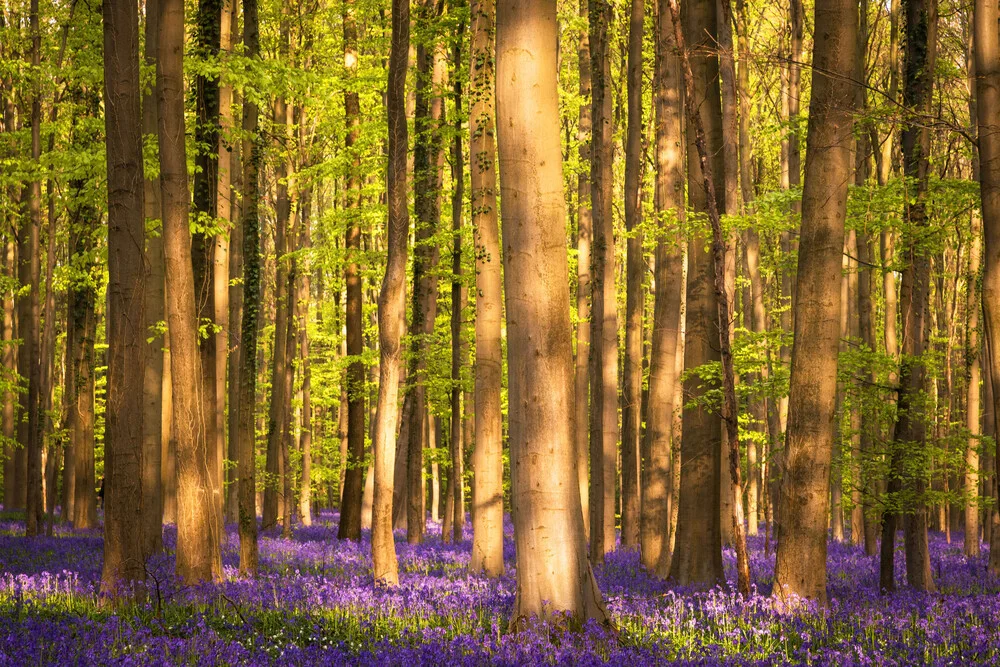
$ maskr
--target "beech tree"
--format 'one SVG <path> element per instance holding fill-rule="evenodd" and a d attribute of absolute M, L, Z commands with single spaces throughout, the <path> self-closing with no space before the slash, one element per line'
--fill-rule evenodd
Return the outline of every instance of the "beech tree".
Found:
<path fill-rule="evenodd" d="M 509 369 L 511 466 L 514 471 L 515 539 L 517 547 L 517 581 L 512 626 L 521 628 L 530 617 L 548 617 L 563 611 L 580 621 L 609 621 L 587 557 L 580 500 L 576 485 L 564 483 L 577 477 L 573 400 L 574 380 L 569 311 L 569 282 L 564 221 L 563 177 L 557 118 L 556 51 L 557 27 L 555 5 L 521 0 L 501 0 L 497 7 L 497 118 L 501 197 L 504 204 L 503 225 L 505 292 Z"/>

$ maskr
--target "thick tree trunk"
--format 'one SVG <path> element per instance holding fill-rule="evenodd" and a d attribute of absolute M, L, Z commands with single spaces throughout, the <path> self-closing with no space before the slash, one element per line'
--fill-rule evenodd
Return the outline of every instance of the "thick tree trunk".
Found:
<path fill-rule="evenodd" d="M 26 453 L 26 472 L 25 519 L 27 536 L 37 536 L 42 516 L 42 443 L 40 383 L 42 362 L 39 357 L 40 337 L 40 250 L 39 241 L 41 222 L 41 178 L 36 176 L 27 185 L 26 215 L 19 234 L 20 285 L 29 287 L 28 294 L 22 297 L 19 319 L 19 334 L 23 342 L 19 351 L 18 370 L 28 381 L 27 391 L 21 395 L 24 417 L 19 427 L 19 441 Z M 35 82 L 32 92 L 30 119 L 31 151 L 32 164 L 40 164 L 41 154 L 41 100 L 40 83 Z M 29 2 L 29 28 L 31 41 L 30 58 L 32 67 L 36 70 L 40 67 L 41 36 L 39 22 L 39 0 Z"/>
<path fill-rule="evenodd" d="M 391 585 L 398 584 L 398 566 L 392 530 L 393 464 L 395 455 L 402 329 L 405 316 L 405 292 L 406 262 L 409 222 L 407 195 L 407 161 L 408 131 L 405 110 L 405 85 L 410 43 L 410 9 L 408 0 L 392 0 L 391 41 L 387 92 L 388 140 L 387 197 L 388 204 L 387 265 L 378 301 L 378 317 L 380 360 L 377 408 L 373 428 L 374 488 L 372 515 L 372 544 L 374 576 L 376 581 Z"/>
<path fill-rule="evenodd" d="M 107 150 L 108 214 L 108 358 L 105 469 L 104 557 L 101 588 L 103 595 L 113 598 L 128 591 L 122 588 L 128 582 L 145 579 L 149 542 L 143 491 L 143 405 L 145 320 L 144 316 L 145 232 L 139 62 L 138 5 L 105 0 L 103 7 L 105 63 L 104 67 Z"/>
<path fill-rule="evenodd" d="M 593 133 L 590 149 L 591 194 L 594 247 L 592 258 L 592 301 L 590 374 L 591 396 L 590 432 L 591 485 L 589 494 L 590 510 L 590 554 L 595 563 L 602 563 L 605 554 L 615 548 L 615 512 L 618 436 L 618 327 L 615 256 L 615 241 L 613 231 L 612 98 L 608 28 L 611 22 L 611 8 L 608 0 L 589 0 L 590 48 L 592 87 L 591 118 Z"/>
<path fill-rule="evenodd" d="M 198 327 L 194 277 L 191 260 L 191 236 L 188 217 L 189 203 L 184 125 L 183 50 L 184 34 L 184 5 L 178 0 L 160 0 L 157 76 L 159 99 L 159 143 L 168 324 L 170 333 L 173 428 L 176 438 L 177 516 L 177 576 L 183 581 L 192 583 L 221 577 L 220 528 L 212 494 L 212 478 L 203 422 L 206 407 L 200 356 L 197 343 Z"/>
<path fill-rule="evenodd" d="M 974 35 L 978 129 L 980 180 L 984 234 L 984 268 L 982 293 L 984 336 L 984 344 L 989 362 L 985 373 L 992 391 L 992 404 L 987 406 L 996 421 L 1000 415 L 1000 348 L 1000 35 L 997 30 L 1000 11 L 995 3 L 985 0 L 976 0 L 974 12 Z M 1000 535 L 995 522 L 990 553 L 989 570 L 995 575 L 1000 573 Z M 996 456 L 995 484 L 1000 481 L 1000 456 Z M 993 423 L 994 434 L 1000 431 Z M 994 510 L 994 522 L 999 517 Z"/>
<path fill-rule="evenodd" d="M 723 580 L 720 509 L 721 423 L 717 410 L 703 403 L 705 395 L 716 385 L 693 374 L 685 380 L 681 452 L 679 501 L 676 540 L 677 548 L 672 560 L 671 576 L 682 585 L 711 586 Z M 693 78 L 693 106 L 699 109 L 707 143 L 706 149 L 711 158 L 712 181 L 723 183 L 721 99 L 718 87 L 711 84 L 718 78 L 718 56 L 714 47 L 718 24 L 715 0 L 701 0 L 688 4 L 683 22 L 683 34 Z M 712 255 L 706 248 L 703 232 L 692 230 L 688 243 L 687 308 L 684 360 L 684 370 L 691 370 L 708 363 L 720 361 L 719 315 Z M 701 166 L 693 132 L 687 132 L 689 204 L 694 211 L 707 212 L 708 202 Z"/>
<path fill-rule="evenodd" d="M 345 247 L 348 257 L 345 267 L 346 299 L 346 350 L 351 359 L 347 372 L 347 463 L 343 481 L 340 523 L 338 527 L 338 538 L 360 541 L 362 524 L 362 499 L 365 469 L 363 465 L 365 433 L 365 368 L 360 356 L 363 352 L 363 302 L 361 278 L 356 255 L 360 252 L 361 228 L 356 222 L 356 216 L 351 216 L 345 235 Z M 357 32 L 354 17 L 354 1 L 345 2 L 343 26 L 345 49 L 345 62 L 352 77 L 356 75 L 358 54 L 357 49 Z M 349 152 L 360 137 L 360 105 L 358 92 L 348 87 L 345 91 L 345 112 L 348 131 L 344 142 Z M 361 168 L 360 156 L 352 154 L 346 185 L 348 206 L 360 206 Z"/>
<path fill-rule="evenodd" d="M 669 233 L 659 236 L 655 259 L 655 299 L 649 373 L 649 392 L 643 459 L 641 531 L 640 535 L 642 563 L 660 578 L 669 576 L 671 556 L 670 539 L 672 498 L 674 491 L 674 451 L 679 442 L 674 438 L 675 404 L 678 348 L 681 325 L 681 300 L 684 287 L 681 245 L 671 238 L 679 227 L 684 211 L 684 170 L 682 126 L 682 93 L 679 64 L 673 45 L 673 27 L 666 0 L 658 0 L 656 43 L 656 83 L 654 89 L 656 140 L 656 181 L 654 205 L 657 216 Z"/>
<path fill-rule="evenodd" d="M 461 40 L 457 40 L 452 50 L 453 66 L 456 74 L 453 86 L 455 110 L 455 133 L 452 142 L 452 218 L 453 244 L 452 248 L 451 355 L 450 437 L 449 441 L 451 464 L 451 471 L 449 475 L 449 494 L 452 499 L 451 508 L 453 537 L 456 544 L 462 540 L 465 523 L 464 464 L 464 450 L 462 421 L 462 367 L 466 362 L 462 337 L 462 327 L 467 296 L 462 279 L 462 240 L 464 189 L 464 157 L 462 143 L 462 80 L 457 75 L 461 68 Z"/>
<path fill-rule="evenodd" d="M 792 356 L 786 448 L 778 511 L 781 523 L 776 562 L 774 596 L 784 605 L 794 605 L 796 597 L 826 603 L 826 567 L 830 464 L 833 447 L 841 296 L 838 282 L 829 280 L 841 270 L 848 184 L 852 171 L 852 162 L 855 41 L 858 23 L 858 6 L 853 0 L 819 0 L 815 10 L 815 25 L 826 27 L 817 33 L 814 44 L 812 90 L 808 128 L 806 168 L 794 321 L 796 343 Z"/>
<path fill-rule="evenodd" d="M 494 104 L 495 61 L 494 56 L 495 0 L 473 0 L 471 17 L 473 34 L 470 65 L 470 158 L 471 216 L 475 239 L 476 293 L 475 336 L 475 441 L 472 457 L 473 476 L 472 499 L 473 539 L 470 570 L 496 577 L 503 573 L 503 484 L 501 395 L 502 365 L 501 328 L 501 261 L 498 223 Z"/>
<path fill-rule="evenodd" d="M 577 489 L 577 458 L 573 413 L 574 378 L 565 229 L 565 207 L 560 143 L 556 57 L 557 20 L 555 4 L 504 0 L 497 7 L 497 119 L 502 198 L 505 208 L 503 222 L 505 292 L 508 342 L 511 459 L 517 580 L 511 627 L 522 628 L 530 617 L 546 617 L 565 612 L 578 620 L 609 621 L 587 558 L 580 496 Z"/>

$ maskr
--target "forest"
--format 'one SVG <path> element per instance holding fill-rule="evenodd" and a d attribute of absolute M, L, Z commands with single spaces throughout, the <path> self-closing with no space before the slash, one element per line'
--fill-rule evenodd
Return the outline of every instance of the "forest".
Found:
<path fill-rule="evenodd" d="M 0 0 L 0 475 L 0 665 L 990 665 L 1000 660 L 1000 10 L 994 0 Z"/>

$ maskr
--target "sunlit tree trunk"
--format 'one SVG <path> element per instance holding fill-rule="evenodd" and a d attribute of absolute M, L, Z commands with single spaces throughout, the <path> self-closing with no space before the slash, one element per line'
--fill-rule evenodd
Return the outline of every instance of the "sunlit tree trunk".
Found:
<path fill-rule="evenodd" d="M 555 4 L 519 0 L 501 0 L 497 14 L 497 119 L 503 217 L 505 296 L 508 340 L 510 441 L 517 569 L 516 592 L 511 627 L 521 628 L 529 617 L 550 617 L 563 611 L 581 622 L 590 619 L 606 623 L 608 618 L 587 558 L 580 498 L 577 487 L 573 394 L 574 383 L 562 166 L 560 141 L 556 57 L 557 22 Z"/>
<path fill-rule="evenodd" d="M 984 336 L 984 344 L 989 362 L 985 373 L 992 390 L 992 405 L 986 407 L 996 421 L 1000 412 L 1000 405 L 997 401 L 1000 396 L 1000 299 L 1000 36 L 997 29 L 1000 13 L 997 4 L 987 0 L 976 0 L 974 7 L 974 53 L 975 57 L 980 181 L 984 235 L 984 268 L 982 293 Z M 991 545 L 989 567 L 991 573 L 1000 575 L 1000 532 L 996 528 L 997 514 L 994 510 L 993 541 Z M 1000 481 L 1000 456 L 996 456 L 996 481 Z M 994 424 L 994 435 L 999 431 Z"/>
<path fill-rule="evenodd" d="M 643 458 L 641 538 L 642 564 L 663 579 L 670 573 L 670 549 L 671 504 L 674 488 L 674 451 L 679 443 L 674 437 L 675 402 L 679 332 L 681 327 L 681 300 L 684 287 L 681 242 L 671 238 L 672 234 L 663 234 L 657 241 L 655 268 L 655 299 L 649 373 L 649 394 Z M 682 87 L 677 57 L 673 45 L 673 27 L 665 0 L 658 0 L 656 42 L 656 74 L 654 92 L 656 140 L 656 181 L 653 208 L 665 229 L 671 232 L 678 228 L 684 212 L 684 165 L 682 123 Z"/>
<path fill-rule="evenodd" d="M 462 142 L 462 81 L 458 74 L 461 67 L 461 40 L 457 40 L 452 49 L 453 63 L 455 74 L 453 86 L 455 110 L 455 132 L 452 142 L 452 220 L 453 242 L 452 246 L 451 357 L 450 436 L 449 441 L 451 464 L 451 472 L 449 476 L 449 493 L 452 499 L 451 508 L 453 537 L 456 543 L 462 540 L 465 522 L 464 457 L 461 368 L 467 363 L 463 351 L 462 328 L 466 302 L 466 292 L 462 279 L 462 236 L 464 201 L 464 156 Z"/>
<path fill-rule="evenodd" d="M 580 168 L 577 181 L 577 291 L 576 296 L 577 310 L 575 376 L 576 409 L 575 409 L 578 474 L 585 533 L 589 541 L 590 530 L 589 473 L 589 369 L 591 349 L 591 277 L 593 226 L 590 204 L 590 181 L 588 168 Z M 591 96 L 591 81 L 589 35 L 589 26 L 579 30 L 578 59 L 579 93 L 584 101 Z M 591 112 L 587 104 L 581 104 L 578 118 L 577 137 L 579 144 L 579 158 L 582 164 L 589 162 L 591 134 Z M 589 0 L 579 0 L 579 14 L 584 20 L 587 16 Z"/>
<path fill-rule="evenodd" d="M 189 201 L 186 152 L 184 137 L 184 87 L 183 74 L 184 6 L 179 0 L 160 0 L 159 33 L 157 60 L 157 83 L 159 95 L 159 145 L 168 326 L 170 331 L 173 426 L 176 442 L 177 516 L 177 577 L 189 583 L 221 577 L 220 528 L 212 494 L 212 479 L 203 423 L 205 408 L 201 359 L 197 344 L 198 328 L 194 278 L 191 257 L 191 235 L 188 217 Z"/>
<path fill-rule="evenodd" d="M 982 225 L 977 212 L 971 214 L 971 243 L 966 288 L 966 349 L 967 375 L 966 424 L 968 435 L 964 456 L 965 462 L 964 491 L 966 496 L 964 538 L 964 551 L 967 557 L 978 558 L 980 554 L 980 502 L 980 448 L 981 444 L 980 397 L 981 388 L 980 367 L 980 342 L 979 333 L 981 304 L 978 289 L 980 273 L 980 258 L 982 250 Z"/>
<path fill-rule="evenodd" d="M 625 223 L 630 233 L 627 241 L 626 280 L 625 350 L 623 376 L 621 457 L 622 461 L 622 545 L 628 547 L 638 546 L 640 523 L 640 441 L 641 423 L 643 336 L 643 315 L 645 299 L 643 281 L 646 268 L 641 230 L 642 214 L 642 137 L 643 131 L 642 108 L 642 53 L 644 4 L 643 0 L 632 0 L 628 39 L 627 94 L 628 100 L 625 160 Z"/>
<path fill-rule="evenodd" d="M 829 475 L 835 430 L 834 426 L 840 315 L 842 306 L 839 281 L 829 279 L 841 272 L 848 183 L 852 173 L 854 83 L 858 5 L 856 0 L 820 0 L 815 7 L 815 25 L 825 27 L 817 32 L 814 43 L 812 88 L 807 139 L 807 154 L 795 302 L 795 345 L 792 357 L 787 435 L 778 509 L 781 525 L 775 572 L 774 596 L 784 605 L 794 605 L 797 597 L 825 604 Z"/>
<path fill-rule="evenodd" d="M 495 61 L 494 56 L 495 10 L 494 0 L 473 0 L 471 16 L 473 36 L 470 65 L 470 175 L 472 222 L 474 232 L 476 276 L 475 351 L 475 436 L 472 458 L 473 477 L 472 498 L 473 539 L 470 570 L 496 576 L 503 573 L 503 486 L 501 388 L 502 375 L 501 320 L 501 261 L 498 223 L 494 104 Z"/>
<path fill-rule="evenodd" d="M 395 455 L 402 331 L 405 314 L 405 294 L 406 262 L 409 221 L 407 194 L 407 158 L 408 132 L 405 111 L 405 87 L 410 37 L 410 9 L 408 0 L 393 0 L 391 16 L 391 41 L 387 90 L 388 144 L 387 192 L 388 212 L 387 235 L 387 264 L 378 301 L 378 319 L 380 360 L 377 408 L 373 426 L 374 488 L 372 515 L 372 544 L 374 576 L 376 581 L 391 585 L 398 584 L 398 566 L 392 530 L 393 463 Z"/>

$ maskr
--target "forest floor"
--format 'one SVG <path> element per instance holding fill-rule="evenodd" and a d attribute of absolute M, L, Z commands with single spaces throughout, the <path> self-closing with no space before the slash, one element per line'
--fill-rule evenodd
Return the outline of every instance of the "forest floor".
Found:
<path fill-rule="evenodd" d="M 428 523 L 429 540 L 416 547 L 397 541 L 401 575 L 398 589 L 375 588 L 370 571 L 370 545 L 336 540 L 337 515 L 323 513 L 312 527 L 296 527 L 289 541 L 268 533 L 261 538 L 261 576 L 255 580 L 236 579 L 237 539 L 231 528 L 223 553 L 227 582 L 183 589 L 171 581 L 172 560 L 169 553 L 150 565 L 150 601 L 111 613 L 97 605 L 103 544 L 100 531 L 73 532 L 56 525 L 55 537 L 23 538 L 23 525 L 9 515 L 0 515 L 0 665 L 315 665 L 525 665 L 578 664 L 591 665 L 714 664 L 960 665 L 1000 663 L 1000 581 L 987 576 L 985 557 L 968 561 L 962 554 L 960 534 L 948 545 L 941 534 L 931 533 L 932 566 L 940 593 L 922 594 L 905 591 L 886 596 L 877 594 L 877 561 L 855 546 L 831 543 L 829 555 L 829 608 L 782 615 L 773 610 L 768 596 L 775 558 L 765 554 L 763 537 L 750 538 L 751 562 L 757 592 L 748 601 L 721 587 L 707 592 L 687 591 L 652 578 L 642 568 L 636 551 L 618 549 L 595 571 L 617 629 L 613 632 L 593 626 L 578 636 L 545 627 L 515 635 L 505 633 L 514 598 L 513 545 L 508 522 L 505 548 L 509 574 L 497 581 L 467 575 L 471 533 L 458 545 L 441 543 L 439 525 Z M 735 580 L 733 553 L 725 553 L 728 578 Z M 897 581 L 903 582 L 901 543 L 897 557 Z M 167 551 L 173 547 L 174 532 L 167 530 Z"/>

